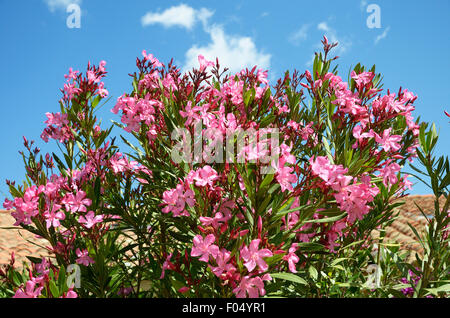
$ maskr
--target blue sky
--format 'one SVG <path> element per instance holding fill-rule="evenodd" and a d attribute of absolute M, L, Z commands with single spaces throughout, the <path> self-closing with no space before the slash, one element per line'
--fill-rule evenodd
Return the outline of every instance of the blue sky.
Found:
<path fill-rule="evenodd" d="M 36 140 L 43 153 L 56 150 L 55 143 L 45 144 L 39 137 L 44 127 L 45 112 L 58 112 L 59 89 L 64 83 L 64 77 L 70 66 L 83 72 L 88 61 L 95 63 L 105 59 L 108 73 L 105 83 L 112 98 L 100 114 L 105 123 L 118 118 L 110 112 L 118 96 L 129 90 L 131 84 L 127 74 L 135 71 L 135 59 L 144 48 L 163 62 L 173 59 L 183 70 L 196 63 L 196 54 L 201 53 L 207 57 L 218 56 L 220 61 L 234 70 L 253 63 L 270 70 L 270 79 L 277 79 L 286 69 L 303 71 L 311 68 L 310 61 L 323 35 L 341 44 L 335 52 L 339 57 L 339 74 L 346 79 L 350 67 L 360 62 L 369 67 L 374 64 L 384 77 L 384 88 L 397 92 L 400 85 L 417 94 L 415 117 L 421 116 L 422 120 L 435 122 L 440 131 L 439 154 L 447 154 L 450 147 L 450 123 L 443 110 L 450 111 L 450 80 L 448 74 L 450 67 L 450 1 L 380 1 L 261 1 L 147 1 L 50 0 L 16 1 L 0 0 L 0 32 L 2 43 L 0 54 L 0 80 L 1 106 L 0 126 L 2 155 L 0 159 L 0 201 L 8 194 L 4 179 L 10 179 L 20 183 L 24 178 L 24 168 L 18 150 L 22 150 L 22 136 Z M 76 3 L 81 9 L 80 28 L 69 28 L 66 23 L 70 14 L 65 11 L 69 3 Z M 367 12 L 367 6 L 375 4 L 380 12 L 380 28 L 368 28 L 367 19 L 374 11 Z M 430 193 L 427 188 L 419 184 L 411 193 L 420 194 Z"/>

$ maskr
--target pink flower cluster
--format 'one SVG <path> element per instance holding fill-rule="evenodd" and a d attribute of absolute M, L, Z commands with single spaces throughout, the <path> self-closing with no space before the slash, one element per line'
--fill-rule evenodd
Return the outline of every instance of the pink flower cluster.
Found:
<path fill-rule="evenodd" d="M 13 298 L 37 298 L 41 296 L 44 289 L 48 293 L 52 291 L 48 286 L 50 280 L 49 276 L 51 271 L 53 271 L 53 275 L 57 277 L 58 272 L 52 264 L 47 259 L 43 258 L 40 264 L 33 264 L 32 269 L 30 269 L 30 278 L 25 284 L 25 286 L 22 286 L 17 289 Z M 68 287 L 70 288 L 59 298 L 76 298 L 78 297 L 77 293 L 73 290 L 73 286 Z M 54 297 L 57 295 L 49 295 Z"/>
<path fill-rule="evenodd" d="M 361 220 L 365 214 L 369 213 L 370 209 L 368 203 L 372 202 L 379 191 L 378 187 L 372 185 L 370 176 L 361 176 L 361 181 L 359 184 L 357 179 L 347 175 L 348 170 L 341 165 L 337 165 L 331 164 L 328 158 L 324 156 L 317 156 L 319 157 L 310 159 L 311 169 L 313 174 L 321 178 L 326 186 L 330 187 L 334 191 L 333 194 L 340 209 L 348 213 L 345 220 L 348 224 L 354 223 L 356 219 Z M 342 221 L 335 224 L 333 228 L 328 235 L 328 244 L 332 247 L 338 233 L 345 227 L 345 223 Z"/>

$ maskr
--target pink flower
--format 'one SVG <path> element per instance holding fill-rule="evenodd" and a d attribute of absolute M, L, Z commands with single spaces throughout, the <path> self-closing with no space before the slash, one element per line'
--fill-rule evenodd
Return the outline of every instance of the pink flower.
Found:
<path fill-rule="evenodd" d="M 160 63 L 158 59 L 153 56 L 153 54 L 147 54 L 146 50 L 143 50 L 142 53 L 143 57 L 144 55 L 145 61 L 146 61 L 150 60 L 153 65 L 153 67 L 161 67 L 163 66 L 162 63 Z"/>
<path fill-rule="evenodd" d="M 69 73 L 68 75 L 64 75 L 64 76 L 69 82 L 72 78 L 72 80 L 76 80 L 77 76 L 77 73 L 78 75 L 79 71 L 73 71 L 73 69 L 71 66 L 69 69 Z"/>
<path fill-rule="evenodd" d="M 52 211 L 48 210 L 44 212 L 44 216 L 46 219 L 46 225 L 47 229 L 51 227 L 52 226 L 56 228 L 56 227 L 60 226 L 60 220 L 64 220 L 65 218 L 65 213 L 60 210 L 61 206 L 57 204 L 53 204 L 52 209 Z"/>
<path fill-rule="evenodd" d="M 284 256 L 283 255 L 283 260 L 288 261 L 289 269 L 292 273 L 296 273 L 297 272 L 296 269 L 295 264 L 299 262 L 299 258 L 295 253 L 297 249 L 297 243 L 293 243 L 289 249 L 288 253 Z"/>
<path fill-rule="evenodd" d="M 364 87 L 366 85 L 371 82 L 375 75 L 374 73 L 370 72 L 363 72 L 357 75 L 355 71 L 352 71 L 351 74 L 351 78 L 355 80 L 357 87 L 360 88 Z"/>
<path fill-rule="evenodd" d="M 209 234 L 203 239 L 201 235 L 196 235 L 193 240 L 193 244 L 194 244 L 191 251 L 191 256 L 192 256 L 196 257 L 201 255 L 202 256 L 198 259 L 205 262 L 209 262 L 209 255 L 211 255 L 215 258 L 218 254 L 219 250 L 218 246 L 212 244 L 215 242 L 215 237 L 213 234 Z"/>
<path fill-rule="evenodd" d="M 94 83 L 98 83 L 100 80 L 100 76 L 97 76 L 95 72 L 90 70 L 86 72 L 87 77 L 88 81 L 90 84 Z"/>
<path fill-rule="evenodd" d="M 89 256 L 88 251 L 87 249 L 81 250 L 78 248 L 77 247 L 76 254 L 78 258 L 76 261 L 77 264 L 81 264 L 85 266 L 89 266 L 89 265 L 94 263 L 94 260 L 90 257 Z"/>
<path fill-rule="evenodd" d="M 41 292 L 43 288 L 42 286 L 37 288 L 36 287 L 37 284 L 34 279 L 27 281 L 25 289 L 23 289 L 23 287 L 16 291 L 15 296 L 14 294 L 13 298 L 36 298 L 41 295 Z"/>
<path fill-rule="evenodd" d="M 264 288 L 264 284 L 263 280 L 269 280 L 265 275 L 263 278 L 259 277 L 254 277 L 246 276 L 242 277 L 240 283 L 233 291 L 237 298 L 246 298 L 248 293 L 248 298 L 257 298 L 260 296 L 264 296 L 266 292 Z"/>
<path fill-rule="evenodd" d="M 381 174 L 383 177 L 383 182 L 385 186 L 388 186 L 388 184 L 394 184 L 398 181 L 397 176 L 397 174 L 401 169 L 400 165 L 396 163 L 392 163 L 388 162 L 384 168 L 380 170 Z"/>
<path fill-rule="evenodd" d="M 101 62 L 100 60 L 99 67 L 99 71 L 101 72 L 105 72 L 105 69 L 106 61 L 102 60 Z"/>
<path fill-rule="evenodd" d="M 218 277 L 219 277 L 225 272 L 235 272 L 236 268 L 230 263 L 229 262 L 231 258 L 231 252 L 226 250 L 227 249 L 223 249 L 218 252 L 216 257 L 215 258 L 216 264 L 217 262 L 217 267 L 210 266 L 211 269 L 214 274 Z"/>
<path fill-rule="evenodd" d="M 103 215 L 95 215 L 94 211 L 90 211 L 84 216 L 80 216 L 78 221 L 79 223 L 84 225 L 84 226 L 89 229 L 96 225 L 94 224 L 101 223 L 103 220 Z"/>
<path fill-rule="evenodd" d="M 170 261 L 171 257 L 172 257 L 173 253 L 170 253 L 166 258 L 163 264 L 162 268 L 162 272 L 160 278 L 161 279 L 163 279 L 165 275 L 165 270 L 169 269 L 173 269 L 173 265 Z"/>
<path fill-rule="evenodd" d="M 195 185 L 198 187 L 203 187 L 207 185 L 211 187 L 213 186 L 214 182 L 215 181 L 219 178 L 216 170 L 214 170 L 211 166 L 207 165 L 195 171 L 191 171 L 186 178 L 186 181 L 190 184 L 192 184 L 195 180 Z"/>
<path fill-rule="evenodd" d="M 214 62 L 206 60 L 203 55 L 199 55 L 198 58 L 198 59 L 200 66 L 199 71 L 202 72 L 208 67 L 210 66 L 212 67 L 214 66 Z"/>
<path fill-rule="evenodd" d="M 90 206 L 92 202 L 90 199 L 86 198 L 86 194 L 84 191 L 80 190 L 74 195 L 71 193 L 66 194 L 66 195 L 61 202 L 65 204 L 67 210 L 73 212 L 85 212 L 87 211 L 86 206 Z"/>
<path fill-rule="evenodd" d="M 293 184 L 298 181 L 297 176 L 293 173 L 294 169 L 293 167 L 285 166 L 284 167 L 284 163 L 281 158 L 280 161 L 278 168 L 276 168 L 276 176 L 275 178 L 280 185 L 282 193 L 286 190 L 293 191 L 294 189 L 292 184 Z"/>
<path fill-rule="evenodd" d="M 343 187 L 349 184 L 352 179 L 352 177 L 344 175 L 349 170 L 340 165 L 334 165 L 330 163 L 328 158 L 324 156 L 319 156 L 315 159 L 310 157 L 311 168 L 314 174 L 318 175 L 321 179 L 325 181 L 326 185 L 330 186 L 333 190 L 338 191 Z"/>
<path fill-rule="evenodd" d="M 373 131 L 361 133 L 363 129 L 363 127 L 359 125 L 358 125 L 353 128 L 353 136 L 357 139 L 357 143 L 356 143 L 351 147 L 354 149 L 356 149 L 358 142 L 360 145 L 362 141 L 366 138 L 371 138 L 375 136 L 374 132 Z"/>
<path fill-rule="evenodd" d="M 388 152 L 392 150 L 392 151 L 396 151 L 400 149 L 401 145 L 397 143 L 402 140 L 402 136 L 398 135 L 394 135 L 390 136 L 390 131 L 391 133 L 392 128 L 390 128 L 384 130 L 382 135 L 381 138 L 378 134 L 374 133 L 376 142 L 380 144 L 384 151 Z"/>
<path fill-rule="evenodd" d="M 174 217 L 183 216 L 189 216 L 189 213 L 185 210 L 186 204 L 192 208 L 195 204 L 195 194 L 189 187 L 187 190 L 183 184 L 178 184 L 175 189 L 166 190 L 163 194 L 163 200 L 162 205 L 166 205 L 162 210 L 163 213 L 167 213 L 172 212 Z"/>
<path fill-rule="evenodd" d="M 180 115 L 184 118 L 187 118 L 185 125 L 186 127 L 190 125 L 193 121 L 194 120 L 200 120 L 201 118 L 199 114 L 195 112 L 201 111 L 200 110 L 203 108 L 199 106 L 196 106 L 192 107 L 192 102 L 190 101 L 189 100 L 185 108 L 185 111 L 179 111 Z"/>
<path fill-rule="evenodd" d="M 78 298 L 78 294 L 72 289 L 69 289 L 66 294 L 65 292 L 61 298 L 70 298 L 75 299 L 73 298 Z"/>
<path fill-rule="evenodd" d="M 128 159 L 119 152 L 113 156 L 110 160 L 111 167 L 116 174 L 118 173 L 125 172 L 130 170 L 134 170 L 132 169 L 139 164 L 135 161 L 128 161 Z"/>
<path fill-rule="evenodd" d="M 263 257 L 270 257 L 274 254 L 268 249 L 263 249 L 259 250 L 258 247 L 260 243 L 260 239 L 255 239 L 250 243 L 249 247 L 245 246 L 241 250 L 240 255 L 245 262 L 244 264 L 247 268 L 249 272 L 253 271 L 253 270 L 257 265 L 261 271 L 265 271 L 269 268 L 267 264 L 264 260 Z"/>

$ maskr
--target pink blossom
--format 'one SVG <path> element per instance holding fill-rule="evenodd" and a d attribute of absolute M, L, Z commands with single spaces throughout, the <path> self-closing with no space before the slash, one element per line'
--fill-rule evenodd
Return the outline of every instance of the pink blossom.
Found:
<path fill-rule="evenodd" d="M 61 202 L 65 204 L 67 210 L 73 212 L 85 212 L 87 211 L 86 206 L 90 206 L 92 202 L 90 199 L 86 198 L 86 194 L 84 191 L 80 190 L 74 196 L 72 192 L 67 194 L 66 195 Z"/>
<path fill-rule="evenodd" d="M 371 82 L 375 75 L 374 73 L 370 72 L 363 72 L 357 75 L 355 71 L 352 71 L 351 74 L 351 78 L 355 80 L 356 84 L 359 89 L 365 86 Z"/>
<path fill-rule="evenodd" d="M 76 250 L 77 259 L 76 262 L 77 264 L 81 264 L 85 266 L 89 266 L 89 265 L 94 263 L 94 260 L 90 257 L 87 249 L 81 250 L 78 247 Z"/>
<path fill-rule="evenodd" d="M 99 70 L 100 72 L 104 72 L 106 71 L 105 68 L 106 63 L 107 65 L 106 61 L 102 60 L 101 62 L 100 60 L 99 66 Z"/>
<path fill-rule="evenodd" d="M 162 272 L 160 278 L 161 279 L 163 279 L 165 275 L 165 270 L 169 269 L 173 269 L 173 265 L 170 261 L 170 260 L 173 255 L 173 253 L 170 253 L 166 258 L 163 264 L 162 268 Z"/>
<path fill-rule="evenodd" d="M 222 249 L 216 254 L 218 255 L 214 258 L 217 264 L 216 268 L 210 265 L 210 267 L 213 273 L 218 277 L 220 277 L 223 273 L 230 272 L 235 272 L 236 268 L 230 263 L 231 256 L 231 252 L 226 250 L 227 249 Z"/>
<path fill-rule="evenodd" d="M 73 289 L 69 289 L 66 293 L 65 292 L 61 298 L 71 298 L 73 299 L 78 298 L 78 295 Z"/>
<path fill-rule="evenodd" d="M 198 55 L 198 61 L 200 65 L 199 71 L 202 72 L 208 67 L 210 66 L 212 67 L 214 66 L 214 62 L 206 60 L 203 55 Z"/>
<path fill-rule="evenodd" d="M 194 120 L 200 120 L 201 118 L 199 114 L 195 112 L 201 111 L 199 110 L 203 109 L 199 106 L 196 106 L 192 107 L 192 102 L 190 101 L 189 100 L 187 104 L 185 107 L 185 111 L 179 111 L 180 114 L 183 118 L 187 118 L 185 125 L 186 127 L 190 125 L 193 121 Z"/>
<path fill-rule="evenodd" d="M 268 267 L 267 263 L 262 259 L 266 257 L 270 257 L 274 254 L 268 249 L 263 249 L 259 250 L 258 247 L 260 243 L 260 239 L 255 239 L 250 243 L 249 247 L 245 246 L 241 248 L 240 255 L 245 262 L 244 264 L 247 268 L 249 272 L 253 271 L 253 270 L 257 265 L 261 271 L 267 271 Z"/>
<path fill-rule="evenodd" d="M 297 243 L 293 243 L 289 249 L 288 253 L 287 254 L 283 256 L 283 260 L 287 261 L 289 266 L 289 270 L 293 273 L 296 273 L 297 271 L 295 265 L 295 264 L 299 262 L 299 258 L 295 253 L 297 249 Z"/>
<path fill-rule="evenodd" d="M 393 184 L 397 183 L 398 179 L 397 178 L 397 174 L 401 169 L 400 165 L 395 162 L 391 163 L 389 161 L 384 168 L 380 170 L 381 174 L 383 178 L 383 182 L 385 186 L 388 186 L 388 184 Z"/>
<path fill-rule="evenodd" d="M 208 185 L 212 187 L 215 181 L 219 178 L 216 170 L 214 170 L 211 166 L 207 165 L 206 164 L 203 168 L 199 168 L 198 170 L 190 172 L 187 177 L 186 180 L 189 184 L 192 184 L 195 180 L 195 185 L 199 187 L 203 187 Z"/>
<path fill-rule="evenodd" d="M 162 67 L 163 65 L 164 64 L 160 63 L 158 59 L 153 56 L 153 54 L 147 54 L 146 50 L 143 50 L 142 53 L 143 57 L 144 55 L 145 61 L 146 61 L 150 60 L 153 65 L 153 67 Z"/>
<path fill-rule="evenodd" d="M 237 298 L 246 298 L 248 293 L 248 298 L 257 298 L 260 296 L 264 296 L 266 292 L 264 288 L 264 284 L 263 279 L 268 281 L 267 277 L 266 279 L 259 277 L 255 277 L 245 276 L 241 278 L 239 285 L 233 290 L 233 292 Z"/>
<path fill-rule="evenodd" d="M 78 72 L 79 73 L 78 69 L 77 71 L 73 71 L 73 69 L 71 66 L 69 69 L 69 73 L 68 75 L 64 75 L 64 76 L 67 80 L 68 81 L 72 80 L 76 80 L 77 76 Z"/>
<path fill-rule="evenodd" d="M 48 210 L 44 212 L 44 216 L 46 219 L 46 227 L 49 228 L 52 226 L 56 228 L 56 227 L 60 226 L 60 220 L 64 220 L 65 216 L 64 212 L 60 210 L 61 206 L 57 204 L 53 204 L 51 211 L 49 210 Z"/>
<path fill-rule="evenodd" d="M 384 130 L 381 137 L 376 133 L 374 133 L 376 142 L 380 144 L 384 151 L 388 152 L 392 150 L 392 151 L 396 151 L 400 149 L 401 145 L 397 143 L 402 140 L 402 136 L 398 135 L 394 135 L 390 136 L 390 131 L 391 133 L 392 128 L 390 128 Z"/>
<path fill-rule="evenodd" d="M 196 257 L 201 255 L 202 256 L 198 259 L 205 262 L 208 262 L 209 258 L 209 255 L 211 255 L 215 258 L 218 254 L 219 250 L 218 246 L 212 244 L 216 241 L 214 234 L 209 234 L 203 239 L 201 235 L 196 235 L 193 240 L 193 246 L 191 252 L 191 256 L 192 256 Z"/>
<path fill-rule="evenodd" d="M 84 225 L 85 227 L 89 229 L 96 225 L 94 224 L 101 223 L 103 220 L 104 215 L 95 215 L 94 211 L 90 211 L 84 216 L 80 216 L 78 221 L 79 223 Z"/>
<path fill-rule="evenodd" d="M 27 281 L 25 289 L 23 289 L 23 287 L 16 291 L 15 296 L 14 294 L 13 298 L 38 298 L 41 294 L 43 287 L 37 287 L 36 289 L 37 282 L 33 279 L 28 281 Z"/>
<path fill-rule="evenodd" d="M 187 216 L 190 214 L 185 210 L 186 204 L 192 208 L 195 204 L 195 194 L 190 188 L 186 188 L 183 184 L 178 184 L 175 189 L 168 190 L 163 193 L 163 200 L 162 205 L 166 205 L 162 210 L 163 213 L 167 213 L 172 212 L 174 217 L 183 216 Z"/>
<path fill-rule="evenodd" d="M 313 173 L 319 176 L 329 186 L 334 190 L 337 191 L 349 184 L 352 179 L 352 177 L 344 175 L 347 173 L 348 169 L 343 167 L 342 165 L 334 165 L 330 163 L 328 158 L 324 156 L 318 156 L 316 159 L 312 158 L 310 159 L 311 167 Z"/>
<path fill-rule="evenodd" d="M 298 181 L 298 180 L 297 176 L 293 173 L 294 169 L 293 167 L 285 166 L 284 165 L 283 167 L 284 163 L 280 158 L 280 163 L 277 169 L 276 170 L 276 177 L 275 177 L 280 186 L 283 193 L 285 190 L 292 191 L 294 190 L 292 183 L 293 184 Z"/>

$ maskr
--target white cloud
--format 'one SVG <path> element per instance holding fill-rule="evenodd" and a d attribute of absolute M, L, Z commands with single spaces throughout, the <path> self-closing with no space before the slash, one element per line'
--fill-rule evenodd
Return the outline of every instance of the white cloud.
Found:
<path fill-rule="evenodd" d="M 333 43 L 338 42 L 338 46 L 333 50 L 338 54 L 341 54 L 348 50 L 352 44 L 351 41 L 344 37 L 344 38 L 340 37 L 338 38 L 336 30 L 335 30 L 328 26 L 326 22 L 322 22 L 317 25 L 318 30 L 325 32 L 324 34 L 328 39 L 330 43 Z M 322 47 L 322 45 L 318 43 L 318 47 Z"/>
<path fill-rule="evenodd" d="M 165 27 L 169 27 L 176 26 L 183 27 L 187 29 L 191 29 L 198 21 L 202 22 L 205 27 L 207 21 L 213 14 L 213 12 L 205 8 L 201 8 L 200 10 L 196 10 L 191 7 L 184 4 L 179 4 L 181 5 L 171 7 L 159 13 L 149 12 L 144 15 L 141 19 L 142 26 L 145 26 L 155 24 L 161 24 Z"/>
<path fill-rule="evenodd" d="M 194 67 L 198 68 L 199 64 L 198 59 L 198 55 L 203 55 L 207 60 L 214 61 L 218 58 L 221 66 L 226 67 L 232 72 L 237 72 L 246 67 L 252 67 L 256 65 L 260 68 L 267 69 L 270 65 L 271 54 L 266 54 L 258 50 L 252 38 L 238 35 L 230 35 L 225 32 L 223 26 L 215 24 L 212 25 L 208 22 L 215 12 L 205 8 L 196 9 L 184 4 L 171 7 L 159 13 L 147 12 L 141 19 L 142 25 L 161 24 L 165 27 L 171 27 L 178 26 L 191 30 L 197 22 L 201 22 L 203 27 L 203 31 L 209 35 L 210 41 L 207 45 L 203 46 L 194 45 L 188 49 L 185 55 L 184 71 L 189 71 Z"/>
<path fill-rule="evenodd" d="M 308 34 L 307 32 L 310 26 L 309 24 L 304 24 L 296 31 L 289 36 L 289 40 L 292 44 L 297 45 L 299 45 L 302 41 L 306 40 Z"/>
<path fill-rule="evenodd" d="M 375 45 L 381 40 L 385 38 L 386 38 L 387 35 L 390 29 L 390 26 L 388 26 L 383 32 L 382 34 L 378 35 L 375 39 Z"/>
<path fill-rule="evenodd" d="M 44 1 L 47 5 L 50 11 L 53 12 L 56 10 L 61 10 L 65 11 L 67 7 L 71 4 L 74 4 L 81 5 L 82 0 L 44 0 Z"/>
<path fill-rule="evenodd" d="M 190 70 L 194 67 L 198 67 L 198 55 L 201 54 L 208 60 L 215 61 L 217 57 L 221 66 L 229 68 L 229 71 L 233 72 L 237 72 L 246 67 L 251 68 L 256 65 L 260 68 L 269 69 L 271 56 L 270 54 L 266 54 L 258 50 L 252 38 L 243 36 L 226 34 L 222 26 L 214 25 L 209 28 L 205 28 L 205 31 L 210 34 L 211 42 L 205 46 L 192 46 L 185 54 L 186 59 L 184 69 L 186 71 Z"/>

